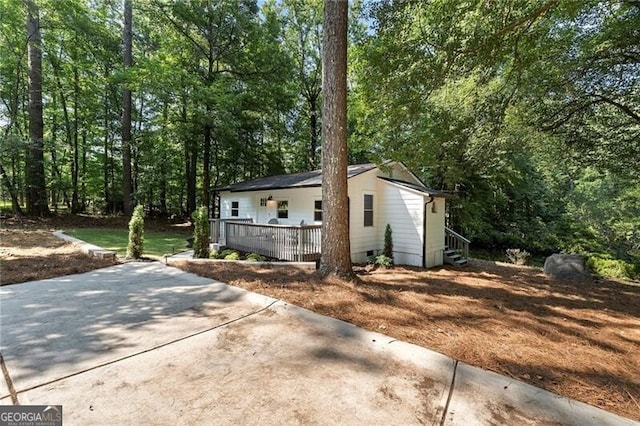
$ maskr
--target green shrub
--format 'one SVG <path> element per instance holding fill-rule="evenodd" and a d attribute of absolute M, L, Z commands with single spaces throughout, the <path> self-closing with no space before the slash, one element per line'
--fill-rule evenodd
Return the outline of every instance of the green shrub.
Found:
<path fill-rule="evenodd" d="M 225 260 L 239 260 L 240 258 L 240 256 L 238 252 L 234 251 L 233 252 L 229 254 L 224 257 Z"/>
<path fill-rule="evenodd" d="M 235 253 L 235 251 L 231 249 L 225 249 L 221 251 L 216 255 L 217 260 L 218 259 L 224 259 L 229 255 L 233 253 Z"/>
<path fill-rule="evenodd" d="M 132 258 L 137 259 L 142 258 L 144 241 L 144 210 L 142 205 L 137 205 L 134 210 L 131 218 L 129 222 L 129 230 L 128 243 L 126 255 L 127 258 Z"/>
<path fill-rule="evenodd" d="M 262 262 L 266 259 L 264 257 L 256 253 L 251 253 L 246 257 L 246 261 L 251 262 Z"/>
<path fill-rule="evenodd" d="M 217 259 L 219 255 L 218 252 L 219 251 L 214 250 L 210 251 L 210 253 L 209 258 L 213 259 Z"/>
<path fill-rule="evenodd" d="M 609 277 L 633 279 L 636 275 L 636 273 L 634 265 L 618 259 L 614 259 L 596 255 L 589 255 L 587 258 L 587 264 L 593 273 L 602 276 Z"/>
<path fill-rule="evenodd" d="M 393 266 L 393 259 L 383 254 L 379 255 L 377 255 L 371 256 L 367 258 L 369 264 L 372 264 L 384 267 L 385 268 L 389 268 Z"/>
<path fill-rule="evenodd" d="M 384 238 L 384 246 L 383 255 L 391 259 L 392 263 L 393 261 L 393 249 L 392 230 L 390 224 L 387 224 L 386 226 Z"/>
<path fill-rule="evenodd" d="M 193 258 L 209 258 L 209 223 L 207 209 L 206 207 L 202 206 L 195 211 L 192 216 L 194 224 Z"/>

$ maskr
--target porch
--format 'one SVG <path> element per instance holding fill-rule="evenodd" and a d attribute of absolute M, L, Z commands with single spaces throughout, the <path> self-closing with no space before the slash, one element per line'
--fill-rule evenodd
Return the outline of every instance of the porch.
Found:
<path fill-rule="evenodd" d="M 211 243 L 233 249 L 287 261 L 316 261 L 320 259 L 321 235 L 321 225 L 297 225 L 259 224 L 253 223 L 253 219 L 226 218 L 222 219 L 210 219 L 210 239 Z"/>

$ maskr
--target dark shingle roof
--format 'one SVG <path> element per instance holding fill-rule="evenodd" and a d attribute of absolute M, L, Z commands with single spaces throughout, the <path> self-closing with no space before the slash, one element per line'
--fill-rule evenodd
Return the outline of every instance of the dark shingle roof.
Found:
<path fill-rule="evenodd" d="M 238 183 L 222 187 L 215 188 L 215 191 L 223 191 L 240 192 L 292 188 L 321 186 L 322 182 L 322 170 L 316 170 L 314 171 L 292 174 L 272 176 Z M 347 177 L 350 178 L 373 169 L 377 166 L 368 162 L 367 164 L 352 165 L 348 167 L 347 173 Z"/>
<path fill-rule="evenodd" d="M 431 196 L 448 198 L 451 196 L 443 192 L 431 189 L 427 188 L 427 187 L 408 182 L 386 177 L 378 176 L 378 178 L 401 186 L 423 193 Z"/>

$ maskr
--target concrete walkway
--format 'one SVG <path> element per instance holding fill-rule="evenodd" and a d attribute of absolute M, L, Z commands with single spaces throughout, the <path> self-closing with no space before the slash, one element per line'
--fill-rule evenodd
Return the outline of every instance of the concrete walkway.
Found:
<path fill-rule="evenodd" d="M 116 424 L 399 424 L 436 424 L 459 425 L 482 424 L 526 424 L 625 425 L 639 424 L 576 401 L 569 400 L 515 380 L 466 365 L 434 352 L 344 323 L 294 306 L 156 263 L 131 263 L 72 276 L 0 287 L 0 345 L 5 379 L 0 379 L 0 404 L 62 404 L 65 425 Z"/>

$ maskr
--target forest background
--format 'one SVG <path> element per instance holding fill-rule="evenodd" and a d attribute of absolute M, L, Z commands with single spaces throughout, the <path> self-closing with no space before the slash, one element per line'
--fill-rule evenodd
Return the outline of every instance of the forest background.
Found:
<path fill-rule="evenodd" d="M 350 1 L 348 86 L 349 162 L 402 161 L 430 187 L 453 194 L 448 211 L 449 226 L 471 239 L 475 249 L 496 252 L 515 247 L 541 256 L 557 251 L 584 253 L 597 273 L 637 279 L 640 272 L 640 1 L 460 0 L 408 1 Z M 0 0 L 0 202 L 4 211 L 39 216 L 54 213 L 129 214 L 134 205 L 143 204 L 148 215 L 188 217 L 200 204 L 216 210 L 215 188 L 245 179 L 320 168 L 322 140 L 322 0 L 115 1 L 111 0 Z M 41 121 L 37 120 L 39 92 Z"/>

